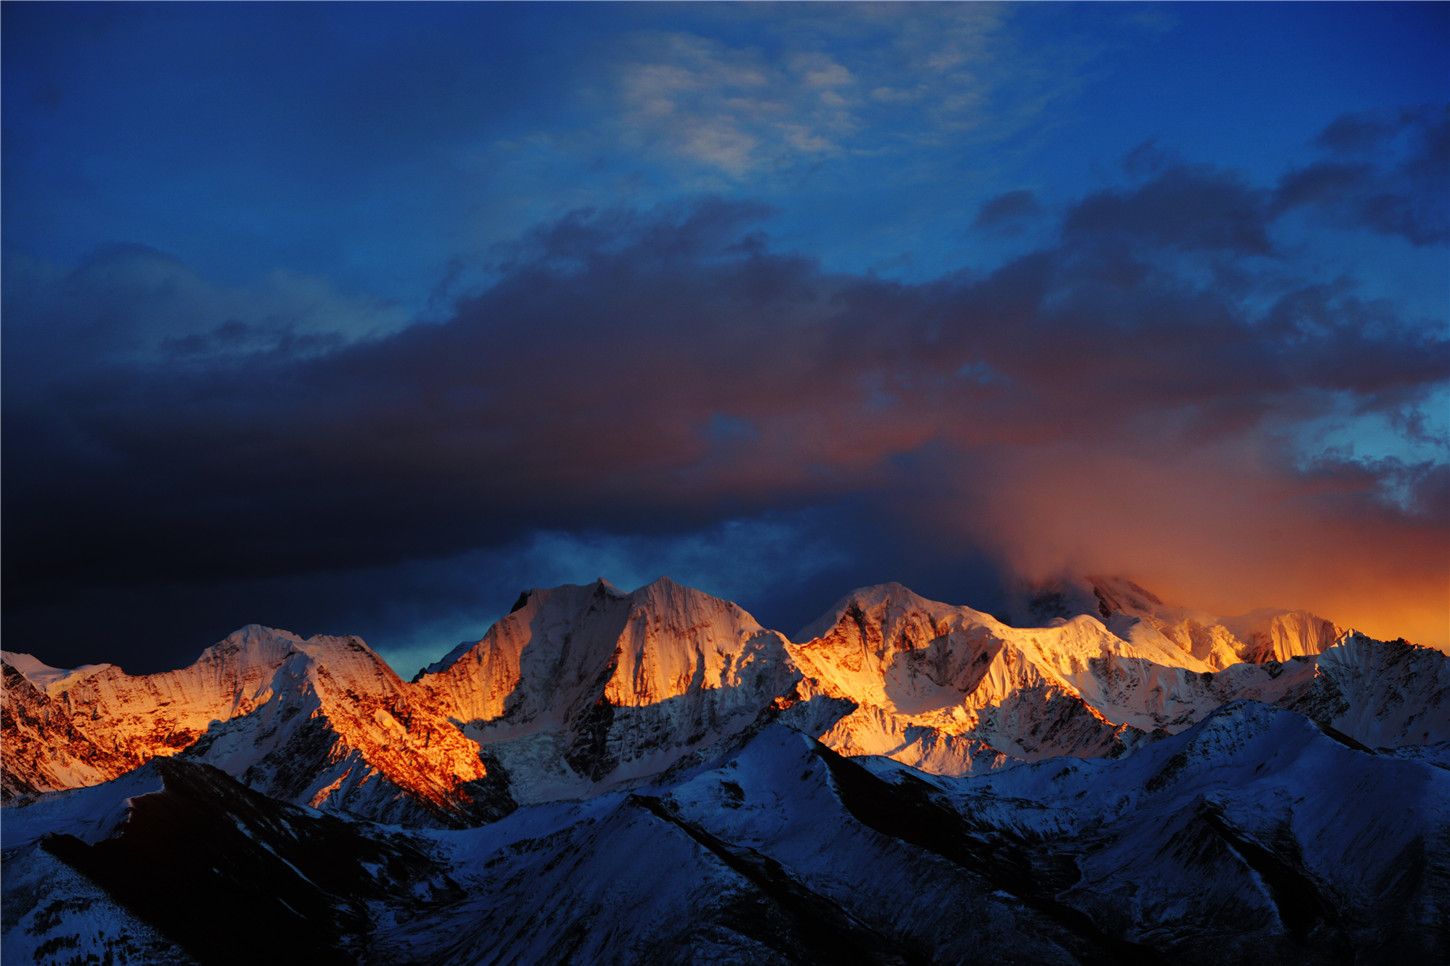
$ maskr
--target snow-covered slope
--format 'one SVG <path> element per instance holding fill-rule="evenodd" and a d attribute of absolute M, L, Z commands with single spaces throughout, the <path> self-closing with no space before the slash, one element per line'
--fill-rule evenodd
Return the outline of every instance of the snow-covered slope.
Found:
<path fill-rule="evenodd" d="M 604 582 L 531 591 L 472 648 L 458 652 L 450 665 L 419 676 L 414 685 L 496 755 L 513 778 L 511 790 L 522 801 L 580 794 L 662 772 L 684 756 L 741 731 L 800 679 L 780 634 L 767 630 L 736 605 L 663 578 L 627 594 Z"/>
<path fill-rule="evenodd" d="M 100 671 L 106 670 L 111 665 L 101 664 L 91 664 L 72 669 L 63 669 L 52 667 L 42 662 L 30 654 L 0 650 L 0 659 L 14 668 L 39 690 L 47 693 L 64 688 L 67 683 Z"/>
<path fill-rule="evenodd" d="M 1354 748 L 1292 712 L 1245 700 L 1225 706 L 1188 731 L 1117 761 L 1056 761 L 1027 764 L 966 780 L 937 779 L 961 813 L 1073 856 L 1081 876 L 1059 897 L 1135 942 L 1151 943 L 1175 960 L 1336 961 L 1397 953 L 1425 955 L 1450 944 L 1444 925 L 1450 901 L 1450 772 L 1430 764 Z"/>
<path fill-rule="evenodd" d="M 138 918 L 125 928 L 162 934 L 204 961 L 226 961 L 237 915 L 296 954 L 385 963 L 571 962 L 1265 962 L 1442 961 L 1450 947 L 1444 924 L 1450 897 L 1450 772 L 1431 764 L 1349 746 L 1295 712 L 1236 701 L 1188 730 L 1117 760 L 1056 758 L 957 779 L 929 775 L 885 758 L 848 759 L 784 725 L 763 725 L 731 753 L 652 785 L 577 802 L 526 806 L 481 829 L 405 832 L 341 821 L 268 800 L 210 769 L 174 759 L 154 762 L 152 775 L 80 792 L 92 812 L 124 818 L 77 827 L 80 806 L 59 796 L 20 809 L 37 813 L 6 841 L 6 862 L 53 855 Z M 6 922 L 35 922 L 34 904 L 6 893 Z"/>
<path fill-rule="evenodd" d="M 213 723 L 251 712 L 260 702 L 275 669 L 301 640 L 288 633 L 251 625 L 206 650 L 189 668 L 152 675 L 131 675 L 112 664 L 93 665 L 70 672 L 50 668 L 27 654 L 4 653 L 7 712 L 2 728 L 6 796 L 94 784 L 138 766 L 155 757 L 175 754 L 194 743 Z"/>
<path fill-rule="evenodd" d="M 134 759 L 97 745 L 71 719 L 70 713 L 9 663 L 8 657 L 0 665 L 4 688 L 0 695 L 0 747 L 3 751 L 3 766 L 0 770 L 0 800 L 7 802 L 44 792 L 100 783 L 123 774 L 138 764 Z"/>
<path fill-rule="evenodd" d="M 477 642 L 459 647 L 406 683 L 357 638 L 309 637 L 252 626 L 209 648 L 188 669 L 133 676 L 110 664 L 63 672 L 22 654 L 7 658 L 3 730 L 5 799 L 105 781 L 156 757 L 183 751 L 284 800 L 393 822 L 467 824 L 494 818 L 517 803 L 579 798 L 690 768 L 771 721 L 791 725 L 845 755 L 883 755 L 937 774 L 957 775 L 1055 756 L 1114 757 L 1190 727 L 1226 703 L 1245 698 L 1293 708 L 1365 745 L 1390 748 L 1450 741 L 1450 662 L 1439 652 L 1347 634 L 1312 616 L 1280 611 L 1225 621 L 1175 609 L 1130 580 L 1095 578 L 1037 594 L 1038 626 L 1015 626 L 972 608 L 928 600 L 895 583 L 849 593 L 792 643 L 731 603 L 662 578 L 628 594 L 604 582 L 530 591 Z"/>
<path fill-rule="evenodd" d="M 120 966 L 178 966 L 197 962 L 161 931 L 143 921 L 91 879 L 74 870 L 36 844 L 4 855 L 4 918 L 0 933 L 0 943 L 5 963 L 108 963 Z"/>
<path fill-rule="evenodd" d="M 5 955 L 138 962 L 237 962 L 256 957 L 238 927 L 294 957 L 319 962 L 1238 962 L 1446 961 L 1450 947 L 1450 662 L 1437 651 L 1345 633 L 1320 653 L 1215 668 L 1165 636 L 1086 614 L 1022 628 L 888 584 L 850 593 L 794 645 L 727 602 L 663 580 L 627 594 L 604 583 L 531 592 L 481 640 L 405 683 L 360 641 L 247 628 L 206 652 L 196 666 L 164 675 L 129 676 L 106 666 L 83 675 L 5 665 L 4 758 L 8 805 L 0 821 Z M 36 794 L 69 781 L 87 787 Z"/>
<path fill-rule="evenodd" d="M 33 802 L 6 814 L 3 959 L 9 964 L 30 949 L 35 962 L 81 962 L 92 951 L 100 963 L 244 963 L 262 957 L 280 962 L 349 963 L 368 961 L 380 904 L 389 905 L 389 918 L 459 897 L 455 884 L 415 838 L 279 802 L 242 785 L 215 769 L 179 757 L 157 759 L 118 781 Z M 104 820 L 86 821 L 87 811 Z"/>
<path fill-rule="evenodd" d="M 386 956 L 400 960 L 437 959 L 450 962 L 715 962 L 742 963 L 970 961 L 997 958 L 1026 962 L 1071 963 L 1090 958 L 1097 945 L 1002 888 L 1004 883 L 862 824 L 846 806 L 821 748 L 808 737 L 780 725 L 764 728 L 739 752 L 674 784 L 603 796 L 573 807 L 529 806 L 490 828 L 434 836 L 449 853 L 467 899 L 379 938 Z"/>
<path fill-rule="evenodd" d="M 1071 663 L 1063 648 L 1078 649 L 1092 630 L 1069 625 L 1018 638 L 1007 627 L 986 613 L 926 600 L 896 583 L 855 590 L 799 636 L 807 639 L 790 651 L 805 673 L 828 694 L 846 697 L 858 708 L 827 731 L 822 740 L 845 754 L 884 754 L 919 765 L 935 752 L 944 771 L 968 771 L 974 761 L 1004 753 L 1017 756 L 1041 754 L 1106 754 L 1120 747 L 1126 731 L 1093 711 L 1057 672 L 1058 661 L 1040 661 L 1042 638 L 1064 645 L 1048 652 Z"/>
<path fill-rule="evenodd" d="M 174 754 L 191 745 L 213 723 L 251 712 L 265 699 L 275 670 L 302 640 L 293 634 L 253 625 L 242 629 L 206 650 L 188 668 L 148 675 L 131 675 L 114 665 L 102 665 L 90 674 L 68 676 L 50 684 L 47 693 L 79 729 L 104 750 L 138 765 L 154 757 Z"/>
<path fill-rule="evenodd" d="M 1291 692 L 1283 702 L 1323 723 L 1372 747 L 1395 748 L 1416 745 L 1431 745 L 1450 741 L 1450 660 L 1439 650 L 1411 645 L 1403 641 L 1380 642 L 1352 631 L 1317 659 L 1312 682 Z"/>
<path fill-rule="evenodd" d="M 1238 663 L 1284 662 L 1294 657 L 1315 656 L 1334 644 L 1345 632 L 1330 621 L 1304 611 L 1260 610 L 1232 617 L 1222 617 L 1165 603 L 1161 598 L 1126 577 L 1100 576 L 1066 577 L 1026 587 L 1013 616 L 1025 625 L 1088 614 L 1099 617 L 1111 631 L 1126 640 L 1165 642 L 1217 671 Z"/>
<path fill-rule="evenodd" d="M 389 666 L 357 638 L 315 637 L 298 643 L 276 670 L 257 710 L 213 726 L 187 753 L 189 757 L 212 764 L 281 800 L 393 822 L 470 824 L 496 817 L 513 806 L 499 782 L 490 780 L 478 745 L 404 683 Z"/>
<path fill-rule="evenodd" d="M 799 636 L 810 639 L 790 649 L 799 666 L 828 693 L 846 696 L 859 707 L 821 737 L 841 753 L 885 755 L 941 773 L 961 774 L 983 764 L 1001 765 L 1003 756 L 1029 760 L 1057 755 L 1099 756 L 1120 754 L 1151 736 L 1181 731 L 1227 701 L 1245 697 L 1275 702 L 1296 694 L 1314 677 L 1313 662 L 1238 664 L 1219 671 L 1162 635 L 1120 624 L 1117 632 L 1089 613 L 1054 620 L 1046 627 L 1012 627 L 983 612 L 924 599 L 895 583 L 854 591 Z"/>
<path fill-rule="evenodd" d="M 497 783 L 488 780 L 480 749 L 444 716 L 413 697 L 408 686 L 359 639 L 318 636 L 306 640 L 287 632 L 250 625 L 209 648 L 189 668 L 152 675 L 130 675 L 110 664 L 85 674 L 52 675 L 44 693 L 8 664 L 3 738 L 7 797 L 94 784 L 112 778 L 153 759 L 181 753 L 214 764 L 283 800 L 394 821 L 470 823 L 496 816 L 512 805 Z"/>

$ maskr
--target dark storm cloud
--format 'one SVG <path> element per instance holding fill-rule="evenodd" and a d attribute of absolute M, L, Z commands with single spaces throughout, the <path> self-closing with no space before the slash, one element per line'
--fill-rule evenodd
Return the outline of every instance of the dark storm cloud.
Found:
<path fill-rule="evenodd" d="M 1041 208 L 1033 192 L 1022 188 L 1004 193 L 989 200 L 980 207 L 973 223 L 974 227 L 1001 232 L 1011 232 L 1020 230 L 1024 222 L 1040 213 Z"/>
<path fill-rule="evenodd" d="M 1069 238 L 1084 239 L 1094 237 L 1155 244 L 1188 251 L 1222 251 L 1253 255 L 1267 254 L 1271 249 L 1268 232 L 1270 218 L 1267 195 L 1231 173 L 1210 168 L 1180 165 L 1163 170 L 1144 183 L 1125 190 L 1109 190 L 1090 195 L 1068 211 L 1063 230 Z"/>
<path fill-rule="evenodd" d="M 1450 375 L 1450 345 L 1441 329 L 1411 323 L 1346 282 L 1327 287 L 1217 256 L 1273 253 L 1271 192 L 1222 170 L 1173 165 L 1125 187 L 1095 193 L 1067 209 L 1059 242 L 988 272 L 915 285 L 825 271 L 813 260 L 778 252 L 757 229 L 760 207 L 715 200 L 652 209 L 574 212 L 498 252 L 497 282 L 458 302 L 446 320 L 389 328 L 384 310 L 288 281 L 259 302 L 213 289 L 156 252 L 109 252 L 70 274 L 23 262 L 7 267 L 4 508 L 7 647 L 40 639 L 77 600 L 108 606 L 192 593 L 197 614 L 247 587 L 273 601 L 310 585 L 337 604 L 387 592 L 404 570 L 526 540 L 541 529 L 659 537 L 707 533 L 731 520 L 849 506 L 835 521 L 859 560 L 876 554 L 903 578 L 983 552 L 1029 572 L 1072 563 L 1152 567 L 1142 550 L 1174 542 L 1170 580 L 1192 590 L 1195 570 L 1231 572 L 1241 586 L 1330 601 L 1330 583 L 1364 596 L 1398 580 L 1400 594 L 1439 593 L 1444 527 L 1418 508 L 1445 488 L 1442 469 L 1301 456 L 1306 429 L 1332 411 L 1407 420 Z M 1357 559 L 1300 561 L 1278 548 L 1358 546 Z"/>
<path fill-rule="evenodd" d="M 1273 198 L 1277 212 L 1309 207 L 1339 227 L 1366 228 L 1382 234 L 1402 237 L 1417 247 L 1450 243 L 1450 109 L 1440 107 L 1341 116 L 1322 132 L 1317 143 L 1328 151 L 1331 157 L 1285 174 Z"/>

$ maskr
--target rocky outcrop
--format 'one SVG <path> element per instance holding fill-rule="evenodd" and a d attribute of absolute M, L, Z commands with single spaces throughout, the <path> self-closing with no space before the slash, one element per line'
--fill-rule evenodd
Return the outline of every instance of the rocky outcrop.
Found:
<path fill-rule="evenodd" d="M 0 665 L 3 676 L 3 693 L 0 697 L 0 740 L 3 744 L 4 762 L 0 774 L 0 799 L 7 803 L 31 798 L 42 792 L 97 784 L 119 776 L 141 764 L 142 760 L 99 746 L 74 724 L 67 709 L 57 703 L 5 660 Z"/>

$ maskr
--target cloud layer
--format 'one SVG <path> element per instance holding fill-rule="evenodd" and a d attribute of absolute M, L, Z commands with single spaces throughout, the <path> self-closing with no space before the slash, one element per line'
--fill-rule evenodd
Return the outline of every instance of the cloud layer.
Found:
<path fill-rule="evenodd" d="M 777 568 L 781 587 L 745 589 L 747 599 L 785 600 L 848 556 L 918 573 L 990 558 L 1006 573 L 1042 577 L 1062 568 L 1131 572 L 1190 602 L 1227 611 L 1274 604 L 1311 607 L 1376 633 L 1445 644 L 1450 527 L 1442 400 L 1450 375 L 1446 319 L 1419 319 L 1342 277 L 1326 283 L 1276 238 L 1283 220 L 1308 215 L 1429 245 L 1443 244 L 1445 111 L 1417 109 L 1390 117 L 1346 117 L 1322 134 L 1323 159 L 1263 185 L 1238 172 L 1163 158 L 1056 210 L 1049 240 L 996 266 L 915 285 L 835 271 L 775 246 L 759 228 L 762 206 L 713 198 L 640 210 L 584 210 L 539 227 L 502 252 L 496 282 L 459 300 L 445 319 L 403 326 L 387 307 L 286 276 L 251 294 L 221 290 L 153 251 L 110 249 L 69 273 L 21 259 L 6 265 L 4 554 L 7 646 L 23 648 L 51 633 L 80 644 L 95 627 L 55 629 L 56 615 L 77 599 L 146 613 L 162 587 L 177 596 L 354 577 L 380 595 L 407 569 L 530 544 L 543 532 L 706 545 L 737 522 L 826 513 L 839 533 L 833 546 L 813 536 L 806 573 Z M 1025 190 L 989 202 L 976 222 L 983 233 L 1048 212 Z M 1333 440 L 1343 426 L 1390 426 L 1379 448 L 1348 453 Z M 822 61 L 816 87 L 829 91 L 843 78 Z"/>

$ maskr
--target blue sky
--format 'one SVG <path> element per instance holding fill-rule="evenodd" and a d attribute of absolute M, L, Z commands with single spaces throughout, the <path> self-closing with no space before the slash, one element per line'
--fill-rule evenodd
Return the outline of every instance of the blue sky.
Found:
<path fill-rule="evenodd" d="M 1444 518 L 1426 517 L 1446 464 L 1446 180 L 1442 155 L 1450 11 L 1433 4 L 931 5 L 11 5 L 3 7 L 6 456 L 123 478 L 59 501 L 43 473 L 7 485 L 7 513 L 108 521 L 31 575 L 16 559 L 63 536 L 38 525 L 8 539 L 9 645 L 83 658 L 85 629 L 125 591 L 148 614 L 190 614 L 155 652 L 132 630 L 139 661 L 167 661 L 246 619 L 366 632 L 401 654 L 443 649 L 508 605 L 514 586 L 676 564 L 790 630 L 854 581 L 908 577 L 951 599 L 997 598 L 1020 571 L 1084 563 L 1164 571 L 1167 585 L 1212 599 L 1237 595 L 1142 553 L 1084 552 L 1117 541 L 1086 532 L 1042 554 L 1003 549 L 1056 538 L 999 519 L 1024 513 L 1007 481 L 1099 432 L 1097 453 L 1171 453 L 1165 522 L 1197 518 L 1199 461 L 1242 469 L 1244 522 L 1274 499 L 1293 503 L 1298 527 L 1335 529 L 1350 509 L 1321 506 L 1327 492 L 1352 492 L 1387 514 L 1374 555 L 1405 552 L 1422 573 Z M 710 347 L 751 373 L 781 360 L 748 360 L 724 306 L 831 337 L 779 343 L 817 352 L 850 334 L 886 360 L 853 376 L 859 411 L 737 378 L 742 400 L 719 384 L 613 414 L 651 428 L 656 442 L 623 436 L 587 482 L 560 471 L 548 454 L 576 441 L 578 385 L 629 395 L 567 360 L 602 328 L 662 367 Z M 1146 365 L 1190 365 L 1212 326 L 1238 325 L 1219 385 L 1270 357 L 1284 389 L 1252 402 L 1153 384 L 1133 411 L 1101 380 L 1085 388 L 1104 425 L 1069 438 L 1050 385 L 1037 386 L 1017 350 L 1039 353 L 1055 372 L 1067 333 L 1099 348 L 1127 326 L 1184 326 Z M 208 559 L 193 582 L 133 545 L 143 531 L 178 553 L 223 557 L 180 531 L 234 540 L 219 514 L 247 530 L 300 511 L 284 474 L 256 472 L 234 493 L 217 467 L 229 458 L 289 459 L 337 487 L 368 478 L 302 552 L 280 531 L 243 563 Z M 595 298 L 558 303 L 587 317 L 626 278 L 671 287 L 661 321 L 547 316 L 547 288 L 590 281 Z M 979 381 L 982 399 L 934 396 L 918 378 L 933 346 L 965 347 L 937 331 L 969 310 L 982 349 L 947 367 Z M 1372 578 L 1334 573 L 1265 587 L 1294 603 L 1356 611 L 1383 589 Z M 406 457 L 449 477 L 439 484 L 328 451 L 393 432 L 430 442 Z M 1033 320 L 1012 307 L 1045 258 L 1057 268 Z M 403 534 L 372 555 L 340 536 L 380 520 Z M 428 357 L 426 329 L 471 358 L 478 380 Z M 193 423 L 176 424 L 172 390 L 211 385 Z M 398 505 L 401 492 L 464 519 L 457 533 Z M 429 567 L 473 582 L 444 600 L 421 593 Z M 878 318 L 822 322 L 801 291 Z M 793 533 L 810 565 L 785 566 L 762 549 Z M 957 479 L 1003 476 L 1002 489 L 925 485 L 926 472 Z M 892 408 L 901 417 L 853 450 L 847 438 Z M 400 401 L 391 419 L 372 411 L 363 378 Z M 47 631 L 66 597 L 88 600 L 63 631 Z M 671 437 L 677 411 L 698 413 L 699 438 Z M 543 401 L 483 402 L 500 382 Z M 735 580 L 752 553 L 777 581 Z M 1137 271 L 1134 303 L 1104 284 Z M 1077 329 L 1048 327 L 1040 316 L 1066 307 Z M 694 341 L 661 339 L 697 324 L 717 327 Z M 1359 358 L 1375 376 L 1325 377 Z M 162 454 L 195 447 L 196 465 L 170 465 Z M 1152 313 L 1204 311 L 1202 327 Z M 1319 584 L 1348 580 L 1360 589 L 1343 599 Z M 1083 484 L 1112 501 L 1108 471 Z M 297 390 L 285 420 L 267 405 Z M 630 467 L 653 464 L 661 476 L 642 484 Z M 174 521 L 146 501 L 166 491 Z M 465 410 L 467 431 L 437 429 Z M 1317 375 L 1293 364 L 1319 351 Z M 479 511 L 462 479 L 492 503 Z M 948 528 L 947 548 L 922 535 Z"/>
<path fill-rule="evenodd" d="M 72 264 L 106 243 L 140 243 L 180 256 L 209 279 L 246 284 L 278 268 L 317 275 L 420 312 L 454 260 L 487 261 L 491 247 L 578 206 L 647 205 L 698 191 L 763 200 L 777 208 L 766 228 L 785 245 L 814 253 L 833 268 L 924 278 L 998 256 L 965 236 L 973 214 L 985 199 L 1024 185 L 1060 204 L 1117 175 L 1126 151 L 1149 141 L 1187 158 L 1274 178 L 1339 114 L 1438 99 L 1449 15 L 1435 5 L 973 5 L 899 8 L 559 5 L 185 5 L 132 7 L 17 5 L 6 11 L 7 247 Z"/>

